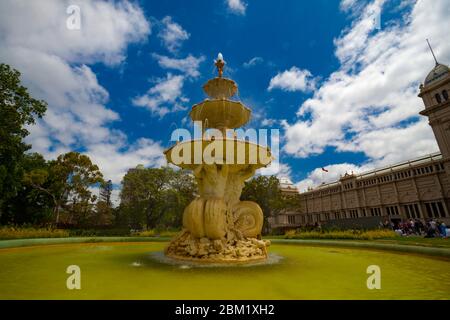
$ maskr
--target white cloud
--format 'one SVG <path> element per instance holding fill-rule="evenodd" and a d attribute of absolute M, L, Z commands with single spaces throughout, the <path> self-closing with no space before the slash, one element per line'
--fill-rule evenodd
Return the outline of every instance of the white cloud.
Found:
<path fill-rule="evenodd" d="M 279 178 L 289 178 L 290 180 L 291 172 L 291 168 L 286 164 L 280 163 L 277 161 L 275 161 L 265 168 L 262 168 L 257 171 L 257 174 L 265 176 L 275 175 Z"/>
<path fill-rule="evenodd" d="M 367 4 L 367 0 L 341 0 L 340 5 L 340 10 L 344 12 L 349 13 L 353 16 L 361 12 L 366 4 Z"/>
<path fill-rule="evenodd" d="M 392 164 L 419 156 L 436 152 L 438 150 L 435 139 L 426 120 L 422 120 L 403 128 L 396 127 L 388 128 L 383 128 L 364 133 L 359 135 L 349 143 L 344 142 L 342 145 L 338 145 L 339 149 L 343 151 L 359 151 L 363 150 L 367 156 L 371 159 L 375 166 L 383 166 Z"/>
<path fill-rule="evenodd" d="M 247 62 L 243 63 L 243 67 L 246 68 L 250 68 L 254 66 L 263 62 L 265 60 L 261 57 L 254 57 Z"/>
<path fill-rule="evenodd" d="M 29 89 L 32 95 L 48 102 L 48 109 L 44 117 L 38 121 L 36 125 L 30 127 L 30 136 L 26 139 L 33 145 L 33 151 L 37 151 L 52 159 L 61 153 L 76 149 L 85 151 L 100 166 L 106 178 L 118 183 L 127 166 L 138 162 L 148 166 L 159 165 L 164 155 L 155 156 L 161 149 L 158 143 L 148 140 L 141 140 L 127 148 L 127 137 L 123 132 L 109 128 L 110 123 L 119 119 L 119 114 L 106 107 L 110 95 L 99 83 L 96 75 L 87 64 L 94 63 L 102 63 L 109 66 L 118 64 L 126 58 L 126 49 L 130 43 L 145 41 L 150 33 L 150 26 L 140 7 L 127 1 L 106 2 L 102 1 L 76 1 L 81 10 L 81 30 L 67 30 L 66 25 L 66 7 L 73 2 L 54 0 L 43 1 L 5 0 L 0 2 L 0 54 L 2 61 L 19 70 L 22 74 L 21 79 Z M 108 150 L 108 156 L 101 157 L 102 150 Z"/>
<path fill-rule="evenodd" d="M 228 8 L 232 13 L 240 15 L 245 15 L 247 6 L 247 4 L 241 0 L 226 0 L 226 2 L 228 6 Z"/>
<path fill-rule="evenodd" d="M 261 122 L 261 125 L 264 127 L 269 127 L 273 126 L 279 122 L 279 120 L 275 119 L 268 118 L 264 118 Z"/>
<path fill-rule="evenodd" d="M 149 89 L 147 93 L 141 96 L 134 98 L 132 102 L 135 106 L 144 107 L 150 111 L 152 115 L 156 115 L 162 118 L 163 117 L 170 112 L 183 110 L 187 109 L 181 105 L 189 100 L 182 95 L 182 90 L 185 78 L 183 75 L 173 75 L 168 73 L 165 78 L 157 79 L 155 85 Z"/>
<path fill-rule="evenodd" d="M 342 37 L 335 39 L 336 55 L 339 59 L 344 70 L 350 69 L 354 68 L 363 51 L 368 52 L 366 47 L 368 41 L 377 38 L 370 35 L 378 27 L 377 23 L 378 23 L 382 8 L 386 0 L 375 0 L 365 7 L 361 14 L 352 25 L 350 29 L 345 31 Z M 377 49 L 379 53 L 381 48 L 387 48 L 385 40 L 391 40 L 389 39 L 381 39 L 383 40 L 380 45 Z"/>
<path fill-rule="evenodd" d="M 350 174 L 352 173 L 357 174 L 373 169 L 372 165 L 366 165 L 360 166 L 348 163 L 343 163 L 339 164 L 327 165 L 324 169 L 328 171 L 328 172 L 323 171 L 322 168 L 317 168 L 310 172 L 306 178 L 300 182 L 296 183 L 296 185 L 300 192 L 305 192 L 308 188 L 312 188 L 320 185 L 323 183 L 328 183 L 333 182 L 339 180 L 341 176 L 345 175 L 346 173 Z"/>
<path fill-rule="evenodd" d="M 177 52 L 180 47 L 185 40 L 189 39 L 190 35 L 188 32 L 183 29 L 181 25 L 173 21 L 171 16 L 167 16 L 163 18 L 162 23 L 163 26 L 158 35 L 167 49 L 173 53 Z"/>
<path fill-rule="evenodd" d="M 356 0 L 341 0 L 340 7 L 341 10 L 346 11 L 350 10 L 358 1 Z"/>
<path fill-rule="evenodd" d="M 366 6 L 360 15 L 335 43 L 337 56 L 341 62 L 341 67 L 330 76 L 315 93 L 313 97 L 305 101 L 300 108 L 298 113 L 299 119 L 294 123 L 284 122 L 286 143 L 284 148 L 287 153 L 300 157 L 323 153 L 326 147 L 335 147 L 337 151 L 364 152 L 372 164 L 381 165 L 408 159 L 437 151 L 438 148 L 426 118 L 417 114 L 424 108 L 421 99 L 417 97 L 419 85 L 433 67 L 434 64 L 424 39 L 431 38 L 437 55 L 441 61 L 450 61 L 450 45 L 446 28 L 442 24 L 450 14 L 450 8 L 446 0 L 436 0 L 431 8 L 427 1 L 417 1 L 411 11 L 403 15 L 404 21 L 389 26 L 377 31 L 373 19 L 373 14 L 381 10 L 384 1 L 376 0 Z"/>
<path fill-rule="evenodd" d="M 149 165 L 157 167 L 165 165 L 166 161 L 163 155 L 163 149 L 159 143 L 150 139 L 142 138 L 130 145 L 129 145 L 127 141 L 117 141 L 114 143 L 105 144 L 103 143 L 90 145 L 86 152 L 94 163 L 98 164 L 105 176 L 115 184 L 119 183 L 129 168 L 133 168 L 140 164 L 147 166 Z M 121 152 L 124 147 L 127 152 Z"/>
<path fill-rule="evenodd" d="M 315 87 L 315 81 L 310 71 L 306 70 L 302 70 L 294 66 L 290 69 L 283 72 L 279 72 L 276 76 L 271 79 L 268 89 L 270 91 L 277 88 L 286 91 L 294 92 L 295 91 L 301 91 L 305 92 L 313 90 Z"/>
<path fill-rule="evenodd" d="M 199 76 L 200 74 L 198 70 L 201 63 L 205 60 L 205 56 L 201 56 L 197 58 L 189 54 L 186 58 L 182 59 L 172 58 L 165 56 L 157 54 L 151 54 L 157 61 L 160 67 L 167 69 L 178 70 L 190 77 L 194 78 Z"/>
<path fill-rule="evenodd" d="M 121 189 L 115 188 L 114 188 L 111 193 L 111 202 L 113 207 L 117 207 L 119 206 L 121 201 L 120 200 L 120 195 Z"/>
<path fill-rule="evenodd" d="M 150 33 L 150 25 L 140 8 L 127 1 L 112 2 L 83 0 L 75 2 L 80 7 L 81 19 L 81 30 L 67 30 L 66 21 L 69 17 L 65 9 L 74 2 L 70 1 L 50 0 L 45 1 L 5 0 L 0 3 L 0 31 L 2 42 L 2 46 L 27 48 L 57 56 L 67 62 L 80 63 L 87 63 L 102 62 L 108 64 L 118 64 L 125 58 L 125 49 L 129 43 L 145 40 Z"/>

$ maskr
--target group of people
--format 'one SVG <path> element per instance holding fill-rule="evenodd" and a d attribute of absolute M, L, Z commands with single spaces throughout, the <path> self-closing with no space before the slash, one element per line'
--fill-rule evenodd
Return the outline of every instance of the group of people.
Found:
<path fill-rule="evenodd" d="M 426 220 L 425 223 L 418 219 L 408 219 L 410 220 L 399 221 L 394 223 L 386 219 L 382 226 L 386 228 L 391 228 L 400 235 L 416 235 L 423 236 L 427 238 L 431 238 L 438 237 L 446 238 L 448 233 L 446 224 L 442 221 L 431 219 Z"/>

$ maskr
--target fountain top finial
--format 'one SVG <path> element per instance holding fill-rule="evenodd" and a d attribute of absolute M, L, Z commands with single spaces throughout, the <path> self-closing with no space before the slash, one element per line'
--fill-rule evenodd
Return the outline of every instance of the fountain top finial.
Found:
<path fill-rule="evenodd" d="M 203 89 L 208 96 L 214 99 L 228 99 L 237 93 L 237 85 L 233 80 L 229 79 L 223 77 L 223 70 L 226 63 L 223 57 L 222 53 L 218 53 L 217 57 L 214 61 L 214 63 L 217 68 L 218 72 L 218 76 L 214 78 L 209 80 L 203 87 Z"/>
<path fill-rule="evenodd" d="M 215 65 L 217 68 L 219 77 L 222 77 L 223 73 L 223 69 L 226 63 L 225 62 L 223 58 L 223 57 L 222 53 L 218 53 L 217 59 L 215 61 Z"/>

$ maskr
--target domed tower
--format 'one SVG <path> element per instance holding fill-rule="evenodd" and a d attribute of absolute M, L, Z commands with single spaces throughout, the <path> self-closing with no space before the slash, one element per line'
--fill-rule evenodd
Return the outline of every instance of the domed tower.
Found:
<path fill-rule="evenodd" d="M 420 90 L 419 97 L 421 97 L 424 103 L 425 108 L 420 114 L 428 117 L 429 123 L 432 128 L 440 150 L 444 159 L 450 159 L 450 101 L 449 97 L 450 91 L 450 70 L 448 66 L 438 63 L 430 45 L 431 51 L 435 60 L 435 66 L 429 73 L 426 78 L 424 83 L 420 85 Z M 446 165 L 449 171 L 450 173 L 450 165 Z"/>

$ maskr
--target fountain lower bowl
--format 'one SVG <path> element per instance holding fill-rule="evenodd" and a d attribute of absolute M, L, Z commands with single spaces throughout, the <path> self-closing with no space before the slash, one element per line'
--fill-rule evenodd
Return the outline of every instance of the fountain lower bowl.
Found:
<path fill-rule="evenodd" d="M 176 260 L 182 262 L 188 262 L 198 264 L 213 264 L 218 265 L 216 264 L 224 265 L 245 264 L 250 263 L 248 264 L 253 264 L 256 262 L 266 261 L 268 258 L 268 256 L 243 257 L 239 258 L 198 258 L 183 256 L 169 254 L 165 254 L 165 256 L 171 259 Z"/>
<path fill-rule="evenodd" d="M 198 259 L 174 256 L 167 256 L 163 251 L 151 252 L 151 258 L 160 263 L 171 265 L 179 266 L 182 268 L 191 268 L 228 267 L 249 267 L 256 266 L 273 265 L 279 263 L 284 257 L 274 253 L 270 253 L 265 257 L 260 258 L 256 258 L 249 260 L 225 260 L 203 259 Z"/>
<path fill-rule="evenodd" d="M 169 243 L 165 250 L 165 255 L 171 258 L 179 260 L 202 263 L 222 263 L 226 264 L 235 263 L 245 263 L 257 261 L 266 260 L 268 256 L 267 248 L 271 245 L 269 240 L 261 240 L 254 238 L 249 238 L 242 237 L 239 239 L 220 239 L 196 238 L 191 235 L 189 231 L 184 230 Z"/>

